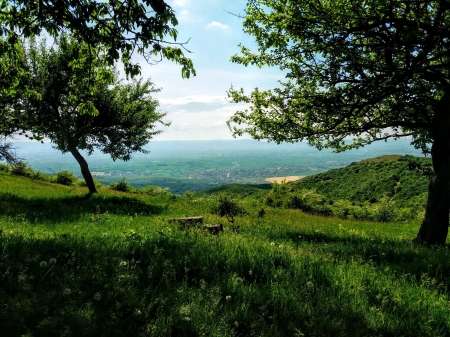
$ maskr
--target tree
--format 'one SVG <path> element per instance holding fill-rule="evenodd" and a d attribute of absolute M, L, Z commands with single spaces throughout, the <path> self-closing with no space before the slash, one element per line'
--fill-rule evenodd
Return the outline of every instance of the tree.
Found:
<path fill-rule="evenodd" d="M 248 2 L 243 29 L 255 38 L 258 45 L 258 53 L 241 46 L 241 54 L 232 57 L 232 61 L 244 65 L 275 66 L 286 72 L 286 81 L 280 81 L 279 87 L 265 91 L 255 90 L 247 95 L 241 90 L 229 89 L 230 101 L 251 103 L 250 109 L 237 112 L 227 121 L 235 136 L 249 133 L 254 139 L 266 139 L 279 143 L 305 140 L 317 148 L 330 147 L 339 151 L 360 147 L 378 140 L 385 140 L 389 138 L 412 137 L 412 144 L 432 156 L 434 171 L 430 181 L 425 217 L 414 242 L 422 244 L 444 244 L 448 233 L 450 197 L 450 1 L 357 0 L 327 1 L 309 1 L 256 0 Z M 353 143 L 345 142 L 348 136 L 353 136 Z"/>
<path fill-rule="evenodd" d="M 233 231 L 237 232 L 237 228 L 235 225 L 235 217 L 240 216 L 247 215 L 247 211 L 242 207 L 235 202 L 231 197 L 226 194 L 221 194 L 218 198 L 218 204 L 211 206 L 211 213 L 218 215 L 221 217 L 225 217 L 232 225 Z"/>
<path fill-rule="evenodd" d="M 178 32 L 174 27 L 178 24 L 174 10 L 162 0 L 131 0 L 127 1 L 113 0 L 106 1 L 86 0 L 62 0 L 46 1 L 24 0 L 18 1 L 0 0 L 0 33 L 5 39 L 0 42 L 0 54 L 13 50 L 19 41 L 19 37 L 28 38 L 40 35 L 44 29 L 51 37 L 57 37 L 63 32 L 68 32 L 91 47 L 104 46 L 107 51 L 106 59 L 110 65 L 119 60 L 123 62 L 125 70 L 128 75 L 134 76 L 140 73 L 140 65 L 131 63 L 131 57 L 134 52 L 141 54 L 148 62 L 158 60 L 152 57 L 166 58 L 182 65 L 182 76 L 188 78 L 191 74 L 195 75 L 195 71 L 191 60 L 185 57 L 180 47 L 184 48 L 185 43 L 176 43 Z M 176 42 L 164 40 L 168 36 Z"/>
<path fill-rule="evenodd" d="M 87 51 L 93 58 L 100 45 L 106 50 L 105 58 L 109 66 L 120 60 L 123 64 L 126 74 L 132 77 L 140 75 L 140 65 L 131 63 L 131 58 L 134 53 L 142 54 L 146 62 L 152 63 L 160 61 L 164 58 L 180 64 L 183 78 L 188 78 L 196 73 L 191 60 L 184 56 L 183 50 L 190 52 L 185 48 L 186 42 L 176 42 L 178 33 L 175 27 L 178 23 L 173 9 L 162 0 L 130 0 L 126 1 L 114 0 L 103 1 L 89 0 L 63 0 L 45 1 L 25 0 L 21 1 L 0 0 L 0 135 L 11 136 L 20 126 L 11 124 L 9 107 L 12 101 L 17 102 L 22 97 L 37 96 L 27 85 L 29 78 L 21 63 L 23 57 L 19 39 L 37 37 L 44 31 L 55 39 L 63 32 L 70 33 L 74 37 L 88 45 Z"/>
<path fill-rule="evenodd" d="M 17 156 L 12 145 L 4 140 L 0 143 L 0 161 L 4 161 L 9 164 L 13 165 L 17 164 L 20 160 Z"/>
<path fill-rule="evenodd" d="M 161 120 L 166 114 L 156 111 L 159 103 L 149 95 L 158 91 L 150 81 L 136 80 L 126 83 L 119 81 L 115 69 L 108 65 L 107 57 L 99 50 L 95 52 L 97 56 L 92 58 L 87 51 L 89 46 L 63 35 L 50 49 L 44 41 L 39 44 L 31 40 L 26 46 L 27 69 L 31 76 L 29 83 L 30 88 L 39 94 L 39 98 L 22 99 L 14 106 L 16 115 L 22 118 L 20 122 L 23 131 L 32 139 L 39 139 L 47 138 L 53 143 L 55 148 L 64 153 L 70 152 L 80 165 L 81 172 L 91 193 L 97 192 L 87 162 L 78 150 L 85 150 L 91 155 L 95 149 L 111 155 L 112 159 L 129 160 L 134 151 L 147 152 L 144 147 L 153 136 L 160 133 L 156 128 L 156 123 L 168 125 Z"/>

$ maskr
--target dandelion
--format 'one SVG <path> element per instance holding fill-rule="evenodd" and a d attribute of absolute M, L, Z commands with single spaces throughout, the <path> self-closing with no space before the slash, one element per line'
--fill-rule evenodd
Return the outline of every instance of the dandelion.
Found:
<path fill-rule="evenodd" d="M 231 296 L 229 295 L 227 295 L 226 298 L 227 301 L 231 300 Z"/>
<path fill-rule="evenodd" d="M 122 267 L 123 267 L 127 265 L 127 262 L 126 261 L 122 261 L 118 264 Z"/>
<path fill-rule="evenodd" d="M 66 288 L 63 290 L 63 294 L 66 295 L 70 295 L 71 293 L 71 289 L 70 288 Z"/>
<path fill-rule="evenodd" d="M 46 261 L 42 261 L 41 263 L 40 261 L 40 267 L 44 267 L 43 268 L 47 266 L 47 262 Z"/>
<path fill-rule="evenodd" d="M 57 260 L 55 258 L 51 258 L 49 261 L 50 266 L 51 265 L 56 264 Z"/>
<path fill-rule="evenodd" d="M 312 288 L 314 286 L 313 282 L 310 281 L 306 283 L 307 287 Z"/>

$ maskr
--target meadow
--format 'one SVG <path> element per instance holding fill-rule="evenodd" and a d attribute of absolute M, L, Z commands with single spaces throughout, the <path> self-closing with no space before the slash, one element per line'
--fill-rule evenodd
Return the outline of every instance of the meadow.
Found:
<path fill-rule="evenodd" d="M 3 336 L 450 336 L 450 253 L 449 246 L 426 248 L 412 245 L 410 241 L 418 231 L 418 220 L 384 223 L 316 216 L 292 209 L 268 207 L 264 202 L 262 194 L 252 193 L 235 199 L 248 213 L 236 218 L 237 232 L 231 231 L 228 221 L 210 212 L 218 199 L 215 193 L 199 195 L 188 193 L 182 196 L 165 193 L 151 195 L 121 192 L 102 187 L 97 195 L 88 196 L 86 188 L 61 185 L 0 173 L 0 324 Z M 167 219 L 187 216 L 203 216 L 206 223 L 223 223 L 224 232 L 216 236 L 197 228 L 183 229 Z"/>

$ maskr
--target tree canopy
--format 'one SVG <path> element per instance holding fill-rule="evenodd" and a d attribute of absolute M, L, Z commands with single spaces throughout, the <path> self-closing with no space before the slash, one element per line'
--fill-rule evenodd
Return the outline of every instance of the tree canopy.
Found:
<path fill-rule="evenodd" d="M 119 80 L 115 68 L 108 65 L 107 56 L 100 50 L 95 52 L 98 56 L 92 58 L 87 51 L 88 45 L 63 35 L 52 47 L 48 47 L 44 41 L 37 43 L 31 40 L 25 47 L 27 69 L 30 74 L 29 88 L 39 94 L 39 98 L 22 99 L 15 104 L 12 116 L 20 118 L 21 129 L 31 138 L 41 139 L 45 137 L 51 141 L 57 149 L 64 153 L 71 152 L 80 165 L 82 173 L 91 192 L 96 191 L 86 162 L 78 150 L 84 150 L 90 155 L 96 149 L 110 155 L 112 159 L 130 160 L 133 151 L 147 152 L 144 147 L 154 136 L 162 131 L 156 129 L 157 122 L 167 126 L 162 120 L 165 114 L 157 111 L 158 102 L 149 95 L 158 91 L 149 80 L 135 80 L 125 83 Z"/>
<path fill-rule="evenodd" d="M 426 215 L 416 241 L 423 243 L 444 243 L 448 230 L 448 215 L 450 200 L 450 81 L 450 1 L 444 1 L 353 0 L 331 1 L 311 1 L 253 0 L 248 2 L 243 24 L 245 32 L 255 37 L 258 47 L 257 53 L 241 45 L 241 54 L 232 57 L 232 61 L 243 65 L 274 66 L 285 72 L 286 78 L 277 88 L 262 91 L 257 88 L 249 94 L 233 88 L 229 91 L 230 101 L 251 103 L 250 109 L 237 112 L 227 121 L 235 136 L 247 133 L 256 139 L 266 139 L 280 143 L 305 140 L 317 148 L 330 147 L 341 150 L 363 146 L 374 141 L 410 136 L 415 146 L 432 155 L 435 174 L 432 178 Z M 352 142 L 345 141 L 349 137 L 354 137 Z"/>
<path fill-rule="evenodd" d="M 182 77 L 188 77 L 195 72 L 192 61 L 184 56 L 183 50 L 185 43 L 176 42 L 178 31 L 174 28 L 178 23 L 173 9 L 162 0 L 131 0 L 126 2 L 117 0 L 102 1 L 92 0 L 70 0 L 38 1 L 32 0 L 18 1 L 0 0 L 0 35 L 5 38 L 0 44 L 0 55 L 11 48 L 18 42 L 20 37 L 27 38 L 39 35 L 44 31 L 54 38 L 65 32 L 70 34 L 92 47 L 102 45 L 107 51 L 107 61 L 111 65 L 116 61 L 121 60 L 128 75 L 134 76 L 140 74 L 140 65 L 131 63 L 131 56 L 136 52 L 144 56 L 147 61 L 155 61 L 164 58 L 177 62 L 182 66 Z M 166 40 L 168 37 L 174 41 Z"/>

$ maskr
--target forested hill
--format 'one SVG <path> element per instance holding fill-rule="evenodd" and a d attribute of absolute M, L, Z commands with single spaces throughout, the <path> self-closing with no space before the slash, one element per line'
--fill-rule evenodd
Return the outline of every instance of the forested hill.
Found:
<path fill-rule="evenodd" d="M 429 179 L 426 175 L 420 173 L 420 167 L 427 167 L 431 163 L 430 159 L 407 156 L 383 156 L 351 164 L 347 167 L 337 169 L 333 169 L 323 173 L 310 176 L 303 179 L 295 183 L 295 187 L 299 189 L 315 189 L 320 194 L 331 200 L 349 200 L 353 202 L 376 202 L 381 198 L 386 196 L 396 201 L 397 205 L 403 207 L 412 206 L 418 203 L 422 204 L 426 196 Z M 414 170 L 411 166 L 419 166 L 419 170 Z"/>

